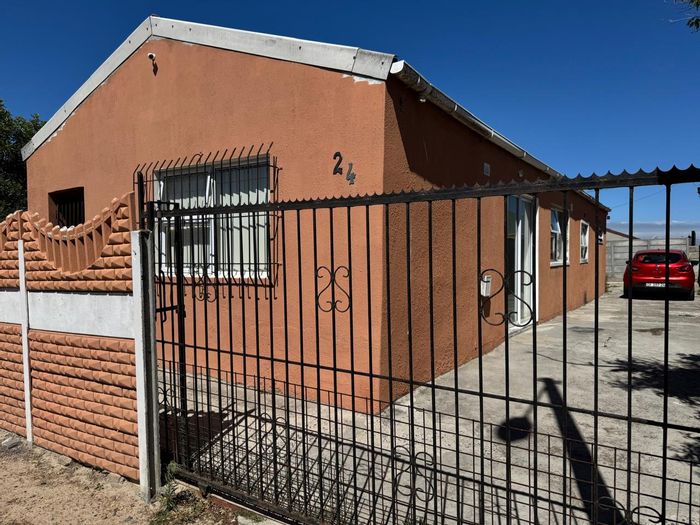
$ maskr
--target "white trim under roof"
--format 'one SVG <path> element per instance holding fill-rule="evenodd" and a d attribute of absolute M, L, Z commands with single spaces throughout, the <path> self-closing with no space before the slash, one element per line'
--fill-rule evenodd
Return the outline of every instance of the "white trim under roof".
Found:
<path fill-rule="evenodd" d="M 22 149 L 22 157 L 25 161 L 47 140 L 56 132 L 86 98 L 94 91 L 124 62 L 143 44 L 152 38 L 164 38 L 223 49 L 336 70 L 350 74 L 382 80 L 386 80 L 395 55 L 366 50 L 355 47 L 337 45 L 200 24 L 152 16 L 148 16 L 68 100 L 58 110 Z"/>

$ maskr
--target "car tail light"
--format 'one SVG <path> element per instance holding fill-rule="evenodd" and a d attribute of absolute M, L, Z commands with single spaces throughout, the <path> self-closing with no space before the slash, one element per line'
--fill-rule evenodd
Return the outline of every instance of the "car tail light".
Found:
<path fill-rule="evenodd" d="M 688 264 L 686 264 L 678 268 L 678 271 L 686 273 L 691 271 L 692 270 L 692 266 Z"/>

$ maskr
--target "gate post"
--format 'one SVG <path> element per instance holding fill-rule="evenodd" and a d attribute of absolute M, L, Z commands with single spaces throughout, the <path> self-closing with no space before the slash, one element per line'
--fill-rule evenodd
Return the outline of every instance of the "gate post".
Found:
<path fill-rule="evenodd" d="M 136 384 L 139 462 L 139 475 L 142 498 L 149 501 L 154 497 L 160 488 L 159 409 L 157 383 L 157 366 L 155 350 L 155 304 L 153 266 L 153 237 L 152 232 L 142 230 L 131 232 L 133 294 L 135 313 Z"/>

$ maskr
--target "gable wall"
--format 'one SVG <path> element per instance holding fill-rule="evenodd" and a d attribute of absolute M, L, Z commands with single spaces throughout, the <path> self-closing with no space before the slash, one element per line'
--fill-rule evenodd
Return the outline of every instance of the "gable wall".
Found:
<path fill-rule="evenodd" d="M 148 41 L 114 72 L 108 80 L 87 98 L 57 132 L 28 159 L 28 207 L 47 217 L 49 192 L 79 186 L 85 186 L 86 218 L 90 218 L 99 212 L 106 201 L 132 190 L 133 171 L 139 163 L 172 159 L 236 147 L 274 143 L 271 153 L 278 156 L 281 168 L 278 199 L 380 192 L 383 155 L 383 118 L 385 91 L 382 83 L 361 81 L 334 71 L 168 40 L 161 39 Z M 352 162 L 358 179 L 350 186 L 343 176 L 333 176 L 333 154 L 340 150 L 346 162 Z M 156 53 L 157 75 L 146 55 Z"/>

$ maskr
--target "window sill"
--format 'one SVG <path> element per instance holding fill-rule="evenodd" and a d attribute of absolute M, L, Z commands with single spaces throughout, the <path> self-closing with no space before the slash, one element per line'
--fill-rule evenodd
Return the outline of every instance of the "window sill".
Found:
<path fill-rule="evenodd" d="M 562 261 L 550 261 L 550 268 L 552 268 L 563 267 L 564 265 Z M 566 266 L 568 267 L 570 266 L 570 262 L 567 261 Z"/>
<path fill-rule="evenodd" d="M 588 264 L 589 262 L 589 260 L 587 259 L 583 260 L 580 260 L 580 264 Z"/>
<path fill-rule="evenodd" d="M 248 285 L 266 287 L 272 286 L 272 279 L 268 272 L 262 272 L 256 276 L 249 274 L 245 274 L 242 278 L 240 274 L 227 274 L 223 273 L 213 274 L 208 274 L 205 279 L 204 274 L 198 274 L 193 276 L 187 273 L 183 275 L 183 281 L 186 286 L 200 286 L 205 282 L 209 285 L 213 286 L 232 285 Z M 174 273 L 166 273 L 161 275 L 162 282 L 173 284 L 176 280 Z"/>

